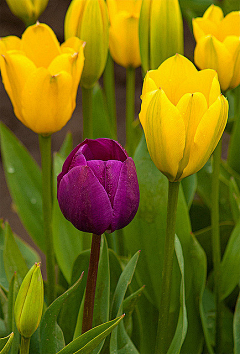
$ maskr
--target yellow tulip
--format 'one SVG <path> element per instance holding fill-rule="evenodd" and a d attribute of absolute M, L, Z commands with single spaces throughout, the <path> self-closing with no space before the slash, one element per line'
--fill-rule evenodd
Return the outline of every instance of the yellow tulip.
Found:
<path fill-rule="evenodd" d="M 204 14 L 202 18 L 193 19 L 193 30 L 196 41 L 197 42 L 194 55 L 194 59 L 197 66 L 201 69 L 211 68 L 217 71 L 221 87 L 223 91 L 237 87 L 240 83 L 240 11 L 235 11 L 230 13 L 224 18 L 221 8 L 211 5 Z"/>
<path fill-rule="evenodd" d="M 180 180 L 196 172 L 202 168 L 209 158 L 219 141 L 225 127 L 227 121 L 228 109 L 228 102 L 221 93 L 216 71 L 209 69 L 198 71 L 190 61 L 181 55 L 178 54 L 164 61 L 157 70 L 153 70 L 148 72 L 145 78 L 143 86 L 141 111 L 139 117 L 144 131 L 149 152 L 152 159 L 157 168 L 172 182 Z"/>
<path fill-rule="evenodd" d="M 143 0 L 140 14 L 139 25 L 140 52 L 141 56 L 142 66 L 144 73 L 151 69 L 157 69 L 160 64 L 169 57 L 177 53 L 182 54 L 183 52 L 183 24 L 181 12 L 178 0 Z"/>
<path fill-rule="evenodd" d="M 109 22 L 107 8 L 106 4 L 104 0 L 73 0 L 70 5 L 67 12 L 64 25 L 65 35 L 65 39 L 76 36 L 87 43 L 84 52 L 85 58 L 85 62 L 80 84 L 82 86 L 86 88 L 91 88 L 101 76 L 105 67 L 107 58 L 109 42 Z"/>
<path fill-rule="evenodd" d="M 34 24 L 41 14 L 45 9 L 48 3 L 48 0 L 6 0 L 7 3 L 12 13 L 23 21 L 26 25 L 26 26 Z"/>
<path fill-rule="evenodd" d="M 131 67 L 135 68 L 141 65 L 140 53 L 139 44 L 139 18 L 142 0 L 107 0 L 110 21 L 109 38 L 109 46 L 111 55 L 115 62 L 122 66 L 126 68 Z"/>
<path fill-rule="evenodd" d="M 76 104 L 76 95 L 83 67 L 84 59 L 83 51 L 84 43 L 77 38 L 72 38 L 60 45 L 54 33 L 51 28 L 44 24 L 38 23 L 27 28 L 23 34 L 21 39 L 13 36 L 3 38 L 0 41 L 0 65 L 3 82 L 6 90 L 12 102 L 15 114 L 20 121 L 36 133 L 45 134 L 50 134 L 59 130 L 66 124 L 71 117 Z"/>

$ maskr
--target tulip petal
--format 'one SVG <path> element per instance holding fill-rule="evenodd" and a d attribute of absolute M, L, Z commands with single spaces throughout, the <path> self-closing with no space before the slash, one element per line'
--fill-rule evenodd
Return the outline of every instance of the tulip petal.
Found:
<path fill-rule="evenodd" d="M 85 5 L 85 1 L 79 0 L 72 0 L 70 4 L 68 10 L 66 14 L 64 25 L 64 34 L 66 39 L 70 38 L 79 34 L 81 21 L 84 7 Z"/>
<path fill-rule="evenodd" d="M 37 67 L 43 67 L 48 68 L 52 60 L 57 56 L 61 54 L 60 46 L 58 41 L 54 33 L 50 27 L 44 24 L 37 23 L 36 25 L 30 26 L 26 29 L 22 36 L 22 49 L 26 54 L 28 58 L 32 60 Z"/>
<path fill-rule="evenodd" d="M 162 63 L 157 70 L 148 71 L 149 76 L 155 83 L 158 88 L 162 88 L 170 101 L 175 105 L 177 104 L 179 97 L 176 97 L 176 93 L 179 87 L 188 77 L 192 77 L 197 71 L 194 65 L 186 58 L 180 54 L 176 54 L 176 55 L 169 58 Z"/>
<path fill-rule="evenodd" d="M 213 22 L 217 24 L 219 24 L 222 20 L 224 16 L 222 9 L 220 7 L 213 5 L 212 5 L 208 7 L 208 8 L 205 12 L 203 16 L 204 19 L 208 19 Z"/>
<path fill-rule="evenodd" d="M 191 174 L 196 172 L 202 168 L 205 164 L 214 150 L 218 143 L 221 137 L 223 132 L 226 125 L 228 114 L 228 103 L 224 96 L 221 94 L 214 104 L 207 110 L 198 126 L 191 149 L 190 155 L 189 162 L 182 174 L 181 179 Z"/>
<path fill-rule="evenodd" d="M 176 99 L 178 102 L 180 98 L 187 93 L 193 93 L 200 92 L 204 95 L 207 102 L 208 106 L 215 102 L 221 93 L 220 86 L 217 79 L 217 74 L 215 70 L 210 69 L 206 69 L 195 73 L 195 75 L 187 78 L 187 80 L 183 81 L 176 92 Z"/>
<path fill-rule="evenodd" d="M 119 143 L 113 140 L 105 138 L 100 138 L 96 140 L 91 139 L 87 139 L 82 143 L 85 150 L 85 145 L 87 145 L 87 149 L 89 148 L 91 151 L 93 157 L 94 155 L 94 159 L 98 160 L 100 159 L 104 161 L 113 160 L 120 160 L 118 161 L 124 162 L 128 156 L 126 152 L 121 146 Z M 86 160 L 93 159 L 92 157 L 88 156 L 86 156 L 86 151 L 82 150 L 86 158 Z"/>
<path fill-rule="evenodd" d="M 15 36 L 8 36 L 6 37 L 0 38 L 0 54 L 4 54 L 7 52 L 5 51 L 14 50 L 20 50 L 21 44 L 21 39 Z"/>
<path fill-rule="evenodd" d="M 92 171 L 88 166 L 80 166 L 72 169 L 66 174 L 62 178 L 59 184 L 58 191 L 58 199 L 60 208 L 63 214 L 77 229 L 87 232 L 91 232 L 99 235 L 109 228 L 112 220 L 112 209 L 110 201 L 105 190 Z"/>
<path fill-rule="evenodd" d="M 139 204 L 139 187 L 136 181 L 136 169 L 132 158 L 128 158 L 122 165 L 121 172 L 120 170 L 119 180 L 116 193 L 114 200 L 113 207 L 113 220 L 111 226 L 111 231 L 125 227 L 134 217 L 137 211 Z"/>
<path fill-rule="evenodd" d="M 144 130 L 148 148 L 150 155 L 157 168 L 168 177 L 170 181 L 174 181 L 178 170 L 179 163 L 183 156 L 183 152 L 185 147 L 185 126 L 179 110 L 169 101 L 164 91 L 160 89 L 154 95 L 149 105 L 146 116 L 146 121 Z"/>
<path fill-rule="evenodd" d="M 219 29 L 221 40 L 224 40 L 227 36 L 231 36 L 233 35 L 239 37 L 240 37 L 240 11 L 234 11 L 226 15 L 226 17 L 222 20 L 221 25 Z"/>
<path fill-rule="evenodd" d="M 32 130 L 37 133 L 44 134 L 48 134 L 60 130 L 67 122 L 71 117 L 74 107 L 72 105 L 71 95 L 72 85 L 72 78 L 68 73 L 62 72 L 55 76 L 52 76 L 46 68 L 38 68 L 28 79 L 22 93 L 22 113 L 27 123 L 26 125 Z"/>
<path fill-rule="evenodd" d="M 131 66 L 135 68 L 141 65 L 139 45 L 138 28 L 139 18 L 133 15 L 129 15 L 128 13 L 124 12 L 120 12 L 115 18 L 110 27 L 109 32 L 109 46 L 111 54 L 115 62 L 125 67 L 126 68 Z"/>
<path fill-rule="evenodd" d="M 29 76 L 33 74 L 36 70 L 36 68 L 32 61 L 31 61 L 24 55 L 19 51 L 9 51 L 5 53 L 4 58 L 2 58 L 1 67 L 1 72 L 3 81 L 7 92 L 12 102 L 14 109 L 14 111 L 17 117 L 22 123 L 27 124 L 22 113 L 21 98 L 23 89 L 26 81 Z"/>
<path fill-rule="evenodd" d="M 240 35 L 239 37 L 233 36 L 227 36 L 223 43 L 226 47 L 232 56 L 234 64 L 234 70 L 231 82 L 230 83 L 230 88 L 234 88 L 238 86 L 240 83 Z"/>
<path fill-rule="evenodd" d="M 106 169 L 105 184 L 105 188 L 111 203 L 112 207 L 114 206 L 114 202 L 116 193 L 119 183 L 119 177 L 122 167 L 125 162 L 123 164 L 121 161 L 115 160 L 108 160 L 106 163 Z"/>
<path fill-rule="evenodd" d="M 207 36 L 200 39 L 197 44 L 195 49 L 194 56 L 194 60 L 197 66 L 201 69 L 208 69 L 206 68 L 214 69 L 217 71 L 221 87 L 224 92 L 229 86 L 233 73 L 234 63 L 231 55 L 223 43 L 222 43 L 214 37 L 210 36 Z M 205 54 L 208 53 L 208 55 Z"/>
<path fill-rule="evenodd" d="M 183 96 L 179 101 L 177 105 L 177 108 L 181 114 L 185 125 L 185 133 L 186 137 L 185 146 L 183 157 L 179 164 L 178 172 L 176 178 L 179 179 L 185 167 L 187 166 L 191 152 L 192 143 L 194 139 L 195 134 L 200 121 L 208 108 L 207 102 L 205 97 L 201 92 L 196 92 L 192 94 L 188 93 Z"/>

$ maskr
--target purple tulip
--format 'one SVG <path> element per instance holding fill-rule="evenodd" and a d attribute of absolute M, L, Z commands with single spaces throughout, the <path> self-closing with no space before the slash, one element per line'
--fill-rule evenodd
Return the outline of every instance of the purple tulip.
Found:
<path fill-rule="evenodd" d="M 137 211 L 139 203 L 139 189 L 135 165 L 133 161 L 119 143 L 110 139 L 103 138 L 94 140 L 87 139 L 77 146 L 69 155 L 63 165 L 62 171 L 58 176 L 58 190 L 57 195 L 60 208 L 64 216 L 79 230 L 100 235 L 107 230 L 111 232 L 124 227 L 133 219 Z"/>

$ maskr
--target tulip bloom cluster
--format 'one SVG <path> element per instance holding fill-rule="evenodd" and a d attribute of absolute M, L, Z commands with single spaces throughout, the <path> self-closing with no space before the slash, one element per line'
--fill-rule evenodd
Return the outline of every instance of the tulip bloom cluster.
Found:
<path fill-rule="evenodd" d="M 138 32 L 140 11 L 142 2 L 142 0 L 126 0 L 128 1 L 107 0 L 110 21 L 109 38 L 109 46 L 111 55 L 116 63 L 126 68 L 131 67 L 137 68 L 141 64 L 139 44 L 139 37 Z"/>
<path fill-rule="evenodd" d="M 204 14 L 202 18 L 197 18 L 193 20 L 193 31 L 197 44 L 195 49 L 194 58 L 196 65 L 201 69 L 209 68 L 214 69 L 217 71 L 221 87 L 223 91 L 237 87 L 240 83 L 240 11 L 231 12 L 224 18 L 221 8 L 211 5 Z"/>
<path fill-rule="evenodd" d="M 60 45 L 54 33 L 47 25 L 38 23 L 35 25 L 28 27 L 23 34 L 21 39 L 13 36 L 3 38 L 0 42 L 0 59 L 2 79 L 6 90 L 12 102 L 15 114 L 20 121 L 36 133 L 45 134 L 49 134 L 60 130 L 67 122 L 70 119 L 76 104 L 76 96 L 84 62 L 84 57 L 83 53 L 84 43 L 77 38 L 72 38 Z"/>
<path fill-rule="evenodd" d="M 194 173 L 201 169 L 207 161 L 215 148 L 223 132 L 227 121 L 228 103 L 220 91 L 220 87 L 215 70 L 208 69 L 198 72 L 194 65 L 188 59 L 178 54 L 164 61 L 157 70 L 153 70 L 148 72 L 145 78 L 143 87 L 141 112 L 139 117 L 144 130 L 149 152 L 153 161 L 159 170 L 168 177 L 171 182 L 177 181 Z"/>
<path fill-rule="evenodd" d="M 111 232 L 124 227 L 132 220 L 137 211 L 139 203 L 139 189 L 134 161 L 129 157 L 124 149 L 116 141 L 104 138 L 93 140 L 87 139 L 76 147 L 67 158 L 63 166 L 62 172 L 58 176 L 58 199 L 59 205 L 64 216 L 79 230 L 100 235 L 107 230 Z"/>

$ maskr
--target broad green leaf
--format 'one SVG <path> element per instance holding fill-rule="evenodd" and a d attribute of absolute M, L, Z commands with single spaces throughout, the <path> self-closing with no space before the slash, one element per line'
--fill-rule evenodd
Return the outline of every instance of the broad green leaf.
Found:
<path fill-rule="evenodd" d="M 64 341 L 63 334 L 60 328 L 57 323 L 57 317 L 61 308 L 64 306 L 64 303 L 70 295 L 74 294 L 78 289 L 81 283 L 81 276 L 76 283 L 63 294 L 54 301 L 48 308 L 44 314 L 40 324 L 40 354 L 54 354 L 60 350 L 64 347 Z"/>
<path fill-rule="evenodd" d="M 180 297 L 180 307 L 177 327 L 176 330 L 174 337 L 168 350 L 168 354 L 179 354 L 183 343 L 186 336 L 188 326 L 187 313 L 185 299 L 185 287 L 184 282 L 185 284 L 184 269 L 184 260 L 181 245 L 179 240 L 175 234 L 175 250 L 182 278 L 181 280 Z"/>
<path fill-rule="evenodd" d="M 9 351 L 14 337 L 14 333 L 12 332 L 11 334 L 4 338 L 0 338 L 0 354 L 7 354 Z"/>
<path fill-rule="evenodd" d="M 20 285 L 22 280 L 28 271 L 28 268 L 26 264 L 25 260 L 22 255 L 15 240 L 11 229 L 8 223 L 5 223 L 5 241 L 3 255 L 4 262 L 4 266 L 7 278 L 10 282 L 15 271 L 17 273 L 17 277 Z"/>
<path fill-rule="evenodd" d="M 65 160 L 68 155 L 69 155 L 73 148 L 73 142 L 72 133 L 68 131 L 65 137 L 64 141 L 59 151 L 59 153 Z"/>
<path fill-rule="evenodd" d="M 3 253 L 4 251 L 4 243 L 5 235 L 4 237 L 5 231 L 4 229 L 5 227 L 1 219 L 0 221 L 0 286 L 7 290 L 8 290 L 9 286 L 8 278 L 7 277 L 4 267 Z"/>
<path fill-rule="evenodd" d="M 15 333 L 12 344 L 10 352 L 10 354 L 18 354 L 19 345 L 20 341 L 20 336 L 18 331 L 16 327 L 14 313 L 14 308 L 15 302 L 19 288 L 19 286 L 16 273 L 15 272 L 10 282 L 8 296 L 8 323 L 9 329 L 8 327 L 9 332 L 13 332 Z"/>
<path fill-rule="evenodd" d="M 240 220 L 232 232 L 232 233 L 228 242 L 226 250 L 224 254 L 223 259 L 221 263 L 221 273 L 220 292 L 221 300 L 225 299 L 234 289 L 239 282 L 240 278 L 240 251 L 239 253 L 240 245 Z"/>
<path fill-rule="evenodd" d="M 26 149 L 8 128 L 1 123 L 0 125 L 1 141 L 1 149 L 5 174 L 9 190 L 19 216 L 23 224 L 33 239 L 34 241 L 43 252 L 45 251 L 45 243 L 43 235 L 42 195 L 42 191 L 41 172 L 39 167 Z"/>
<path fill-rule="evenodd" d="M 70 343 L 59 352 L 56 354 L 89 354 L 101 343 L 104 338 L 111 333 L 111 332 L 119 323 L 123 319 L 124 315 L 123 315 L 113 320 L 98 326 L 86 332 L 82 335 L 80 336 Z"/>
<path fill-rule="evenodd" d="M 116 139 L 116 137 L 110 123 L 110 121 L 104 95 L 102 90 L 99 84 L 97 83 L 96 83 L 93 89 L 92 105 L 93 121 L 93 135 L 95 139 L 103 137 L 112 139 Z"/>
<path fill-rule="evenodd" d="M 188 207 L 189 208 L 190 208 L 196 191 L 197 185 L 197 175 L 195 174 L 192 175 L 187 177 L 182 180 L 181 183 L 185 197 Z"/>
<path fill-rule="evenodd" d="M 59 207 L 56 195 L 56 186 L 57 176 L 61 171 L 64 160 L 59 154 L 54 154 L 54 190 L 53 213 L 52 219 L 53 229 L 53 233 L 54 249 L 57 262 L 64 276 L 70 285 L 71 279 L 72 269 L 74 262 L 79 254 L 83 250 L 82 239 L 87 236 L 82 232 L 75 228 L 63 215 Z"/>
<path fill-rule="evenodd" d="M 240 354 L 240 294 L 238 297 L 236 306 L 234 314 L 233 330 L 234 336 L 234 354 Z"/>
<path fill-rule="evenodd" d="M 235 223 L 237 223 L 240 217 L 240 193 L 239 188 L 234 177 L 232 177 L 230 178 L 229 189 L 229 196 L 231 207 L 232 212 Z"/>
<path fill-rule="evenodd" d="M 122 309 L 123 305 L 123 301 L 128 287 L 131 282 L 137 263 L 139 256 L 139 252 L 138 250 L 125 267 L 120 277 L 114 293 L 111 312 L 112 317 L 118 316 Z M 111 336 L 110 343 L 110 354 L 125 353 L 138 353 L 136 348 L 126 332 L 123 322 L 119 324 L 118 328 L 114 329 Z"/>

